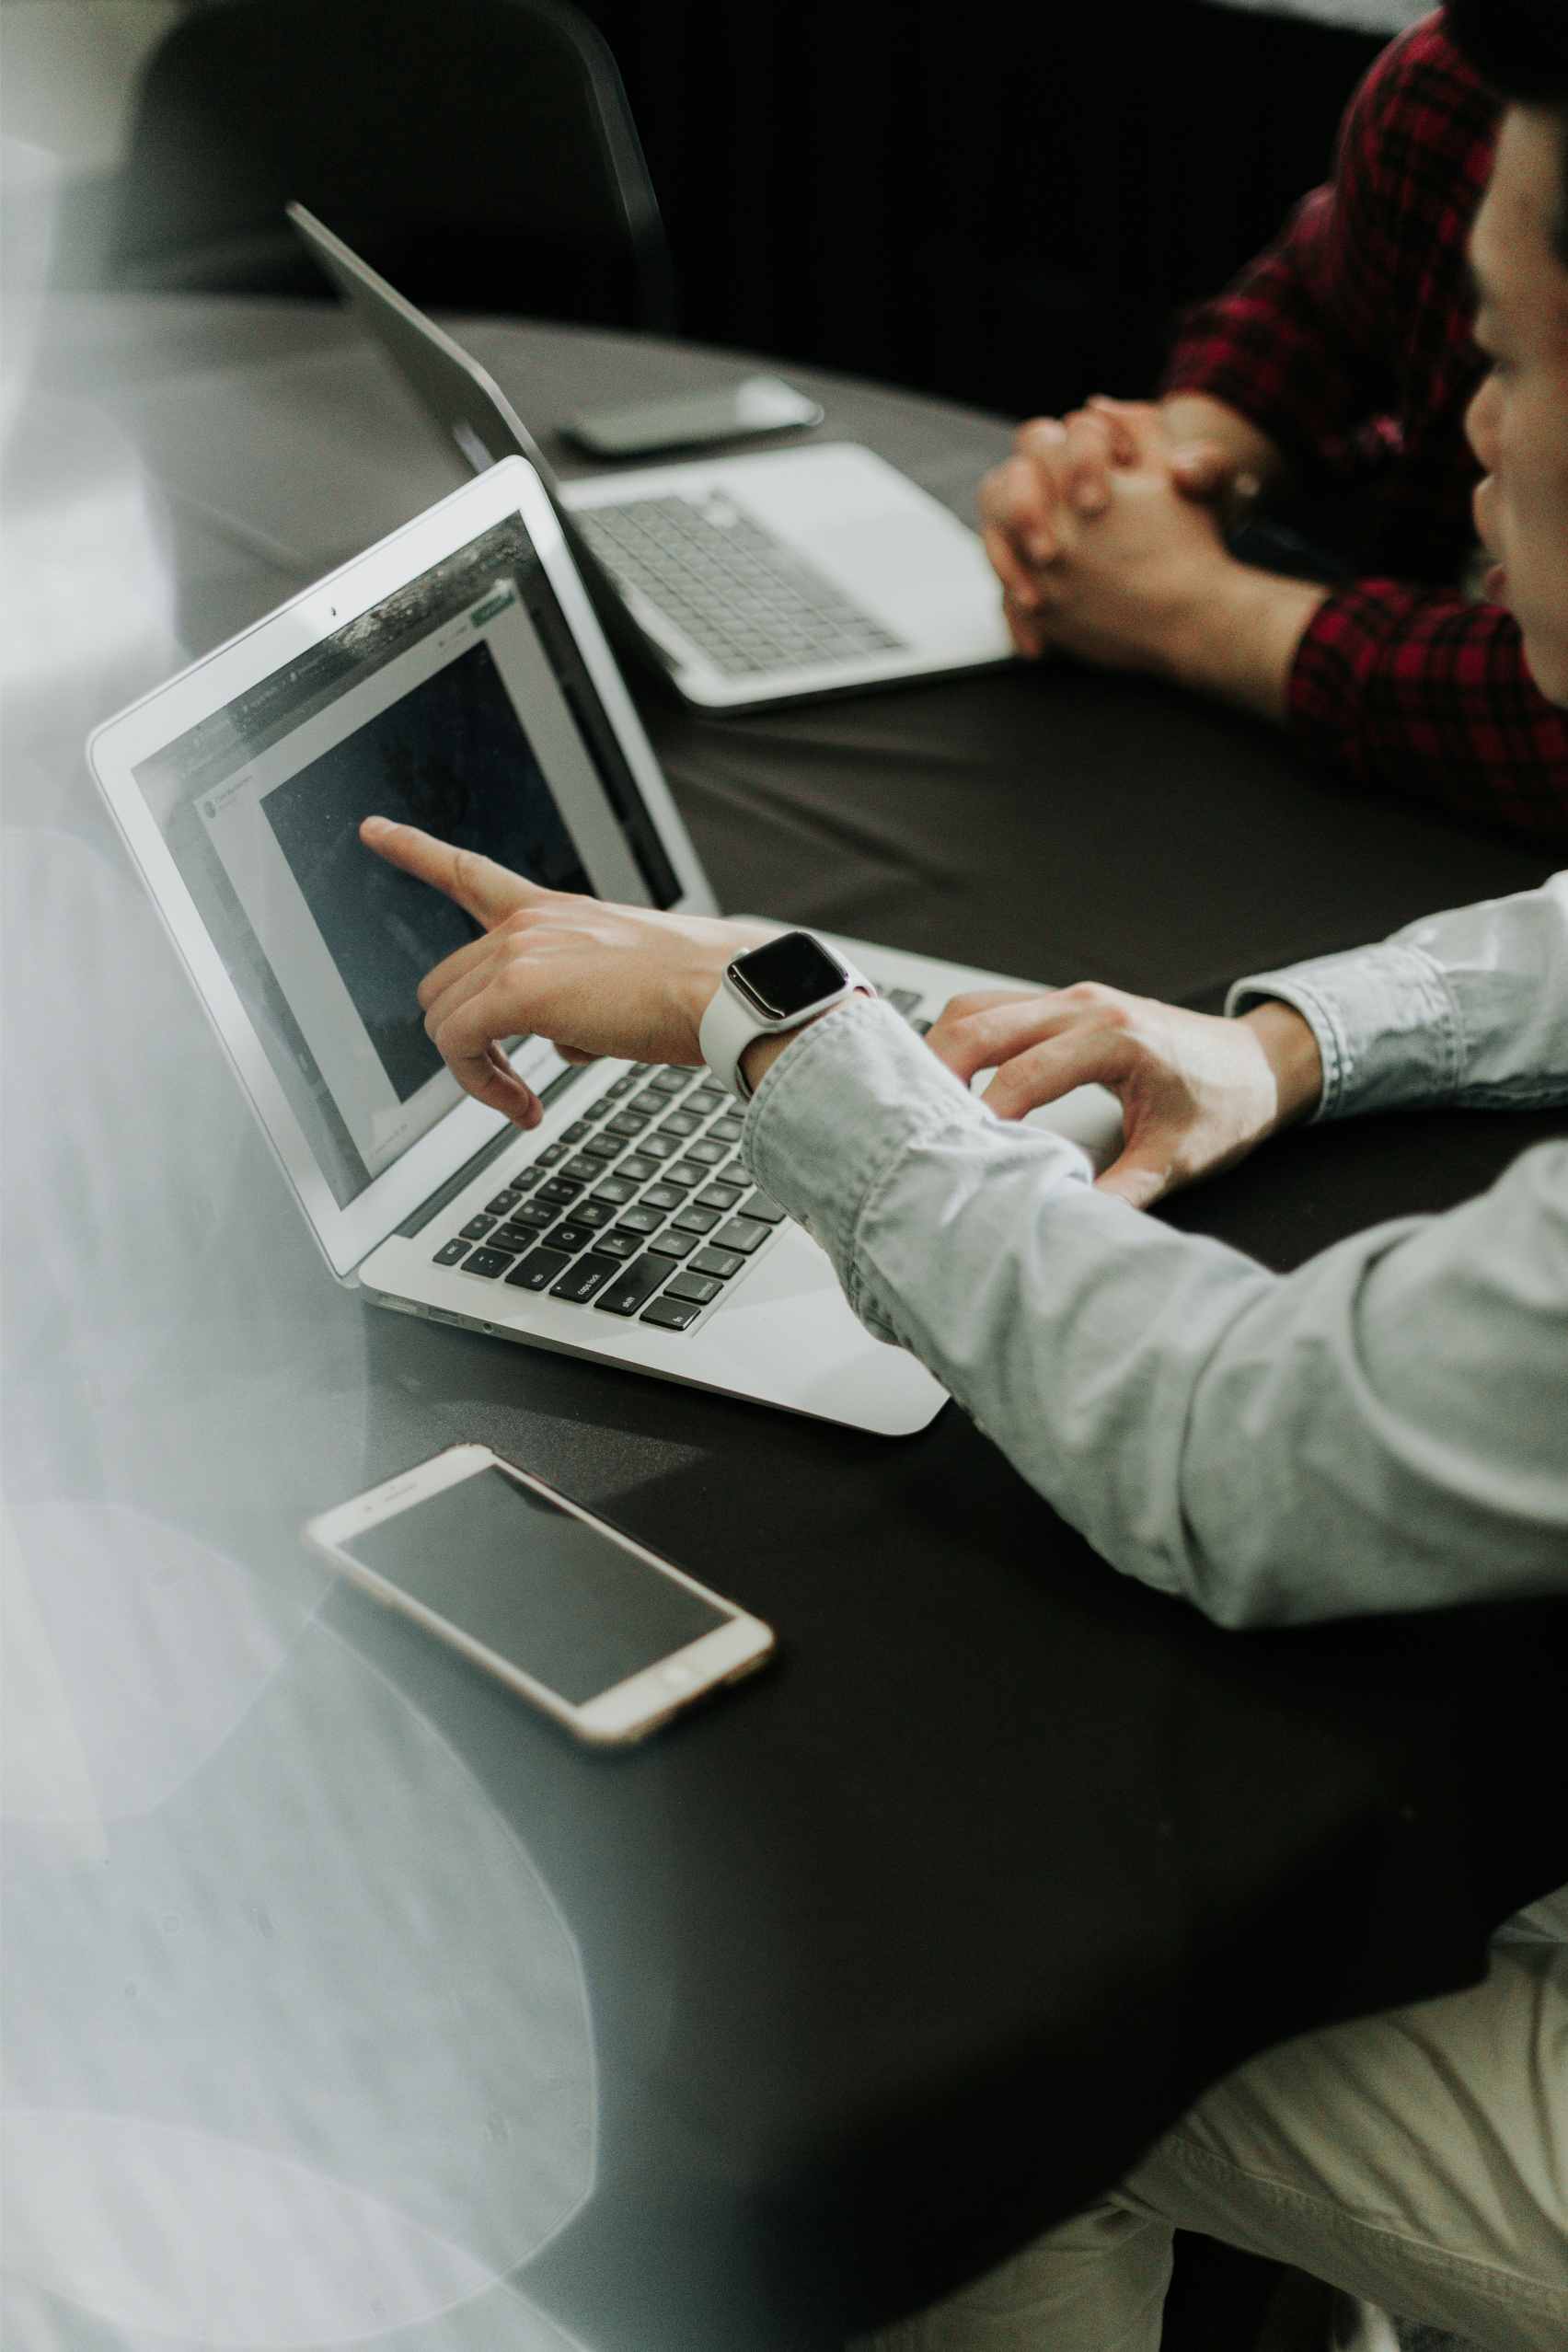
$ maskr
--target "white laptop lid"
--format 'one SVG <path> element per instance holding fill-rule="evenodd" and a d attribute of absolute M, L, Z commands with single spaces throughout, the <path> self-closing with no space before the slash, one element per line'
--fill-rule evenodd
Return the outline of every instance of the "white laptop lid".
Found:
<path fill-rule="evenodd" d="M 713 899 L 536 475 L 515 456 L 491 469 L 96 732 L 87 751 L 97 778 L 330 1267 L 342 1277 L 482 1147 L 504 1123 L 460 1091 L 425 1034 L 414 991 L 424 971 L 475 933 L 469 919 L 439 894 L 386 867 L 357 841 L 358 822 L 373 811 L 420 824 L 550 884 L 639 903 L 709 912 Z M 565 1067 L 549 1044 L 534 1039 L 514 1047 L 513 1065 L 539 1088 Z"/>

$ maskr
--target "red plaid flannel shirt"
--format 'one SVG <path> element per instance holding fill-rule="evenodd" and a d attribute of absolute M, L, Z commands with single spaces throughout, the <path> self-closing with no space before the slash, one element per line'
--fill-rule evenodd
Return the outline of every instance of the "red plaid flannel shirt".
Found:
<path fill-rule="evenodd" d="M 1568 838 L 1568 720 L 1541 696 L 1527 671 L 1518 625 L 1500 607 L 1470 600 L 1455 585 L 1476 546 L 1470 498 L 1480 471 L 1462 434 L 1465 411 L 1485 371 L 1470 333 L 1472 308 L 1463 266 L 1467 238 L 1490 174 L 1499 108 L 1432 17 L 1392 43 L 1370 70 L 1343 124 L 1333 181 L 1305 199 L 1278 241 L 1223 295 L 1187 318 L 1162 389 L 1207 392 L 1239 409 L 1272 436 L 1308 487 L 1362 483 L 1377 508 L 1378 575 L 1333 590 L 1302 640 L 1288 688 L 1291 722 L 1365 787 L 1425 797 L 1542 838 Z"/>

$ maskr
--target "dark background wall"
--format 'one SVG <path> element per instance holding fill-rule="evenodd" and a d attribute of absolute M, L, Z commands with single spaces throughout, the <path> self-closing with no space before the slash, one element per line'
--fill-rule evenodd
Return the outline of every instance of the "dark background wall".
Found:
<path fill-rule="evenodd" d="M 1147 387 L 1180 307 L 1216 288 L 1274 233 L 1296 200 L 1327 173 L 1342 107 L 1381 44 L 1373 37 L 1181 0 L 1011 7 L 984 0 L 580 0 L 611 43 L 627 86 L 674 252 L 686 332 L 856 370 L 1012 413 L 1063 407 L 1096 387 L 1133 394 Z"/>

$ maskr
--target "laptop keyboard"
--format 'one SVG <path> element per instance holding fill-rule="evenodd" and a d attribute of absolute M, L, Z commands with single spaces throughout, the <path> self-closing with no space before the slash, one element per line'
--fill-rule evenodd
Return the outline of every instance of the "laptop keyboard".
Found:
<path fill-rule="evenodd" d="M 505 1179 L 502 1188 L 432 1253 L 437 1265 L 679 1333 L 686 1331 L 721 1300 L 790 1222 L 781 1207 L 754 1185 L 736 1155 L 743 1122 L 742 1109 L 705 1069 L 637 1064 L 626 1071 L 537 1155 Z M 890 988 L 880 993 L 923 1032 L 917 992 Z"/>
<path fill-rule="evenodd" d="M 620 506 L 574 510 L 574 519 L 598 558 L 618 583 L 639 591 L 672 620 L 726 677 L 825 664 L 845 665 L 876 652 L 906 651 L 904 641 L 859 607 L 824 575 L 720 494 L 702 501 L 677 496 L 642 498 Z"/>

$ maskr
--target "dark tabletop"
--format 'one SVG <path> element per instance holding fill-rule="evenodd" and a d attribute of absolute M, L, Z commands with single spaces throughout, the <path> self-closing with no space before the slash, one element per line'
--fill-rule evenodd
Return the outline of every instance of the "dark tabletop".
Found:
<path fill-rule="evenodd" d="M 300 2167 L 352 2204 L 368 2319 L 413 2352 L 560 2345 L 558 2322 L 595 2352 L 816 2347 L 953 2284 L 1107 2185 L 1206 2083 L 1273 2039 L 1474 1978 L 1501 1916 L 1567 1877 L 1560 1608 L 1517 1606 L 1264 1636 L 1227 1634 L 1106 1568 L 951 1406 L 919 1437 L 894 1443 L 375 1311 L 329 1279 L 86 781 L 78 747 L 90 724 L 442 494 L 460 478 L 376 359 L 329 307 L 161 301 L 62 306 L 42 320 L 7 454 L 9 525 L 29 582 L 6 675 L 14 1255 L 7 1482 L 60 1732 L 11 1854 L 12 2038 L 40 2143 L 90 2112 L 102 2179 L 160 2179 L 194 2132 L 225 2212 L 261 2150 L 279 2230 L 291 2232 Z M 720 902 L 1058 983 L 1090 975 L 1212 1009 L 1239 971 L 1373 938 L 1424 911 L 1539 882 L 1547 855 L 1414 807 L 1351 794 L 1266 728 L 1148 684 L 1025 668 L 721 721 L 643 696 L 644 714 Z M 621 1758 L 588 1756 L 447 1652 L 329 1582 L 298 1541 L 306 1516 L 460 1438 L 481 1438 L 599 1508 L 777 1626 L 771 1671 Z M 1285 1269 L 1370 1222 L 1463 1199 L 1565 1117 L 1427 1113 L 1297 1133 L 1168 1211 Z M 579 405 L 743 372 L 745 360 L 593 333 L 473 322 L 462 333 L 537 429 Z M 964 513 L 1008 433 L 996 420 L 808 370 L 787 370 L 827 409 L 824 434 L 867 441 Z M 66 2267 L 39 2277 L 40 2304 L 78 2294 Z M 194 2332 L 166 2279 L 160 2325 Z M 349 2329 L 323 2305 L 311 2342 Z"/>

